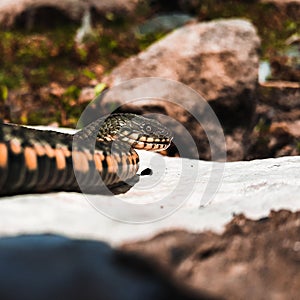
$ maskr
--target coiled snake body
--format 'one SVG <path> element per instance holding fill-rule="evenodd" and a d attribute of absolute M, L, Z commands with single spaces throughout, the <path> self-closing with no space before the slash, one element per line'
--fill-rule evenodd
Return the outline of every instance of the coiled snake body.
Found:
<path fill-rule="evenodd" d="M 38 130 L 11 124 L 0 123 L 0 195 L 9 195 L 33 192 L 45 192 L 61 190 L 70 191 L 83 191 L 101 192 L 103 186 L 113 187 L 135 176 L 138 169 L 139 157 L 133 148 L 157 151 L 167 149 L 172 139 L 171 132 L 157 121 L 133 114 L 112 114 L 109 116 L 98 119 L 74 134 L 68 134 L 45 130 Z"/>

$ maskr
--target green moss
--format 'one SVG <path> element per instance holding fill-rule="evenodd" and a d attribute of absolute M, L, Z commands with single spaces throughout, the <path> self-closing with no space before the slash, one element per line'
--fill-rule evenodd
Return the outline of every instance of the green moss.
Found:
<path fill-rule="evenodd" d="M 299 155 L 300 153 L 300 142 L 299 140 L 296 144 L 296 148 Z"/>
<path fill-rule="evenodd" d="M 263 135 L 269 132 L 270 127 L 270 123 L 268 123 L 262 118 L 260 118 L 258 122 L 254 128 L 254 130 L 260 134 L 261 135 Z"/>
<path fill-rule="evenodd" d="M 62 99 L 78 99 L 80 92 L 80 88 L 74 85 L 72 85 L 68 87 L 64 93 L 64 98 Z"/>
<path fill-rule="evenodd" d="M 98 96 L 107 88 L 107 85 L 104 83 L 100 83 L 96 85 L 95 88 L 95 95 Z"/>
<path fill-rule="evenodd" d="M 82 74 L 88 78 L 92 80 L 92 79 L 96 79 L 96 77 L 95 73 L 94 73 L 87 68 L 85 68 L 84 70 L 83 68 Z"/>
<path fill-rule="evenodd" d="M 145 35 L 141 35 L 136 37 L 138 41 L 139 45 L 139 47 L 141 51 L 145 49 L 155 42 L 161 39 L 165 36 L 166 36 L 167 32 L 155 32 L 157 33 L 153 33 Z"/>
<path fill-rule="evenodd" d="M 0 101 L 6 102 L 4 101 L 7 99 L 8 95 L 8 89 L 6 85 L 0 85 Z"/>
<path fill-rule="evenodd" d="M 47 111 L 40 110 L 38 111 L 33 111 L 31 112 L 27 115 L 23 115 L 21 118 L 21 120 L 22 124 L 39 125 L 49 125 L 50 123 L 57 122 L 60 118 L 59 112 L 58 111 L 54 114 L 50 116 L 47 112 Z"/>

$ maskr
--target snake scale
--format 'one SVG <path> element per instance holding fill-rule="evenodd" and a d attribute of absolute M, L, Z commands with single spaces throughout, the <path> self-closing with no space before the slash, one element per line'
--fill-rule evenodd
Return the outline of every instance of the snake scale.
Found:
<path fill-rule="evenodd" d="M 113 187 L 123 183 L 136 175 L 140 158 L 134 148 L 155 151 L 165 150 L 169 145 L 172 139 L 172 135 L 169 130 L 157 121 L 138 115 L 126 113 L 116 113 L 96 120 L 74 134 L 60 133 L 55 131 L 34 129 L 14 124 L 0 123 L 0 196 L 27 193 L 62 191 L 82 191 L 101 192 L 102 186 Z"/>

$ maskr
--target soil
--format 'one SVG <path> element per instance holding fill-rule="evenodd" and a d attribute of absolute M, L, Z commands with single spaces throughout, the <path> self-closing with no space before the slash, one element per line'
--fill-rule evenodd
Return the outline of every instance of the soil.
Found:
<path fill-rule="evenodd" d="M 227 224 L 224 233 L 220 235 L 209 231 L 194 233 L 183 231 L 175 231 L 163 232 L 149 240 L 126 244 L 121 248 L 139 257 L 146 258 L 165 272 L 165 276 L 171 277 L 175 281 L 194 291 L 205 292 L 214 297 L 225 299 L 298 299 L 300 287 L 300 212 L 293 212 L 282 210 L 277 212 L 272 211 L 268 217 L 256 221 L 248 219 L 243 215 L 234 216 L 231 222 Z"/>

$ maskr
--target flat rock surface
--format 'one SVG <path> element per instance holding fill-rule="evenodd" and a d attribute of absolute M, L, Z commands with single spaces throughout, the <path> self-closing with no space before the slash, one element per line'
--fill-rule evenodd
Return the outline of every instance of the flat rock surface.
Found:
<path fill-rule="evenodd" d="M 153 171 L 153 175 L 142 176 L 139 182 L 125 194 L 121 194 L 116 196 L 90 195 L 63 192 L 46 194 L 22 195 L 1 198 L 0 205 L 0 235 L 4 236 L 25 233 L 40 233 L 48 232 L 62 234 L 74 237 L 79 237 L 100 239 L 114 245 L 118 245 L 128 241 L 149 237 L 160 231 L 170 229 L 185 229 L 195 231 L 209 229 L 220 232 L 224 229 L 224 225 L 231 220 L 233 214 L 244 213 L 247 217 L 260 218 L 268 215 L 271 209 L 277 210 L 284 208 L 295 211 L 300 209 L 299 193 L 300 183 L 300 156 L 286 157 L 245 162 L 217 163 L 175 158 L 167 158 L 156 154 L 140 151 L 141 162 L 140 171 L 150 167 Z"/>

